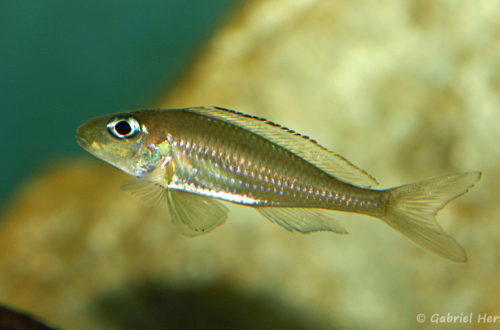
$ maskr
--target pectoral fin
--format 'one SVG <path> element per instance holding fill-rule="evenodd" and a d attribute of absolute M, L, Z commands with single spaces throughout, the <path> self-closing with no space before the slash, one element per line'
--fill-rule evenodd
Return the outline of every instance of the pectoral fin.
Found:
<path fill-rule="evenodd" d="M 208 232 L 225 222 L 226 217 L 229 210 L 214 198 L 202 196 L 186 192 L 174 190 L 168 190 L 167 195 L 171 218 L 173 222 L 181 233 L 188 236 L 197 236 Z"/>
<path fill-rule="evenodd" d="M 319 231 L 331 231 L 340 234 L 348 234 L 348 231 L 336 220 L 330 217 L 323 212 L 319 210 L 307 208 L 292 208 L 270 207 L 258 207 L 257 210 L 272 222 L 276 223 L 290 231 L 296 231 L 304 233 Z"/>
<path fill-rule="evenodd" d="M 127 190 L 131 191 L 132 195 L 139 197 L 142 201 L 157 203 L 163 200 L 165 196 L 166 189 L 157 184 L 151 182 L 141 178 L 131 178 L 133 179 L 128 179 L 121 185 L 121 190 Z"/>

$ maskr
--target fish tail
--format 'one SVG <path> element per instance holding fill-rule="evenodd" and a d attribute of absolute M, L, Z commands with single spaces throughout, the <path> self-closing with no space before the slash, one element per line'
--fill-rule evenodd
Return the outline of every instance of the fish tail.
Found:
<path fill-rule="evenodd" d="M 445 258 L 458 262 L 467 262 L 467 256 L 465 250 L 456 240 L 446 233 L 437 222 L 435 217 L 438 211 L 451 201 L 468 191 L 481 178 L 481 172 L 466 172 L 448 175 L 397 187 L 388 190 L 389 198 L 385 215 L 380 218 L 393 228 L 397 230 L 419 245 Z"/>

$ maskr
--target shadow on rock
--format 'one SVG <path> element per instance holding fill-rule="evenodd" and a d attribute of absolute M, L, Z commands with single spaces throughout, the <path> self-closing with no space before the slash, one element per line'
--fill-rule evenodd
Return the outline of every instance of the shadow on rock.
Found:
<path fill-rule="evenodd" d="M 320 329 L 324 327 L 311 318 L 284 306 L 265 295 L 251 295 L 239 292 L 230 287 L 219 285 L 215 285 L 191 287 L 169 287 L 158 283 L 137 286 L 127 289 L 110 292 L 98 298 L 96 304 L 96 313 L 107 322 L 122 329 L 136 329 L 140 328 L 153 329 L 295 329 Z"/>

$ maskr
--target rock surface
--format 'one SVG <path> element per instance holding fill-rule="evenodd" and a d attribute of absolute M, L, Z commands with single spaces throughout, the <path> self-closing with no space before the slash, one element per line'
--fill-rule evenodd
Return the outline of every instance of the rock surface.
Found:
<path fill-rule="evenodd" d="M 325 233 L 307 235 L 291 234 L 266 220 L 249 208 L 232 206 L 228 223 L 207 235 L 193 239 L 180 236 L 170 224 L 165 206 L 140 202 L 118 188 L 126 176 L 110 166 L 93 161 L 75 160 L 47 170 L 27 183 L 2 218 L 0 230 L 0 300 L 63 327 L 74 329 L 105 328 L 132 328 L 145 324 L 150 328 L 184 325 L 196 327 L 206 323 L 230 328 L 239 323 L 248 327 L 347 328 L 408 328 L 417 326 L 416 315 L 423 312 L 428 318 L 423 325 L 430 326 L 431 314 L 475 314 L 472 324 L 454 324 L 458 327 L 482 327 L 476 320 L 480 312 L 500 316 L 499 285 L 500 198 L 496 183 L 500 177 L 500 110 L 500 7 L 496 1 L 391 1 L 383 2 L 254 0 L 246 2 L 206 46 L 186 76 L 161 103 L 165 108 L 215 104 L 267 118 L 311 136 L 376 176 L 383 188 L 456 171 L 483 170 L 483 179 L 474 190 L 449 205 L 437 219 L 468 251 L 469 263 L 455 264 L 426 252 L 380 222 L 365 217 L 339 214 L 339 218 L 352 234 L 346 237 Z"/>

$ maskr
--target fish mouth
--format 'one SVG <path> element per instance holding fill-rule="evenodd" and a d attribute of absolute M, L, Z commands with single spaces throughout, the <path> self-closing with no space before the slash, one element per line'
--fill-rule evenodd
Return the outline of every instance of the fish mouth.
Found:
<path fill-rule="evenodd" d="M 90 145 L 86 139 L 81 136 L 77 135 L 76 137 L 77 141 L 81 147 L 84 147 L 82 148 L 87 149 Z"/>
<path fill-rule="evenodd" d="M 86 126 L 87 127 L 86 123 L 85 122 L 84 124 L 78 127 L 76 131 L 76 139 L 79 145 L 86 150 L 88 150 L 90 146 L 90 144 L 88 140 L 84 137 L 88 137 Z"/>

